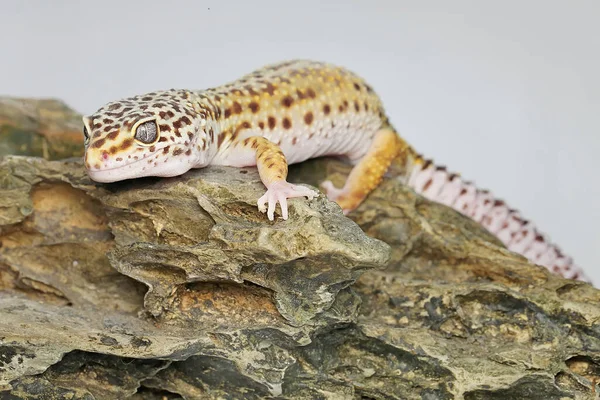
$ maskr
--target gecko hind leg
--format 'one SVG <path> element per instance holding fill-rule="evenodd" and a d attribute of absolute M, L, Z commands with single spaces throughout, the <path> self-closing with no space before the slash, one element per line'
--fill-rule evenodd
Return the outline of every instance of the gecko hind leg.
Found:
<path fill-rule="evenodd" d="M 404 155 L 409 147 L 398 135 L 392 128 L 382 128 L 377 132 L 371 145 L 365 156 L 356 164 L 350 173 L 343 188 L 336 188 L 331 181 L 325 181 L 321 185 L 329 199 L 338 203 L 346 215 L 358 207 L 371 191 L 375 189 L 381 182 L 392 162 L 398 162 L 398 157 Z M 405 163 L 401 159 L 400 163 Z"/>

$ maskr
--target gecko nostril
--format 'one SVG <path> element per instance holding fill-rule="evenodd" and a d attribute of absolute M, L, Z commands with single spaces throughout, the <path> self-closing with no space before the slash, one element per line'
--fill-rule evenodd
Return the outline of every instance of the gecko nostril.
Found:
<path fill-rule="evenodd" d="M 104 151 L 102 154 L 102 156 L 103 160 L 107 160 L 108 158 L 108 152 Z"/>

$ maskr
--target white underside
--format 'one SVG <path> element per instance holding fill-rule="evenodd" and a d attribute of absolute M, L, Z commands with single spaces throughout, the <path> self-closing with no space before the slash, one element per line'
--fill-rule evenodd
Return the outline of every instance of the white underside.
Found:
<path fill-rule="evenodd" d="M 272 131 L 256 129 L 249 129 L 245 131 L 238 137 L 239 141 L 252 136 L 262 136 L 274 143 L 278 143 L 286 158 L 288 164 L 294 164 L 313 158 L 330 155 L 345 156 L 352 160 L 356 160 L 362 158 L 368 150 L 375 134 L 381 126 L 381 122 L 378 116 L 365 113 L 361 114 L 350 113 L 330 119 L 315 120 L 309 127 L 305 124 L 301 116 L 293 114 L 292 123 L 293 128 L 288 130 L 277 128 Z M 255 153 L 241 147 L 234 147 L 225 142 L 210 163 L 215 165 L 242 166 L 256 165 Z"/>

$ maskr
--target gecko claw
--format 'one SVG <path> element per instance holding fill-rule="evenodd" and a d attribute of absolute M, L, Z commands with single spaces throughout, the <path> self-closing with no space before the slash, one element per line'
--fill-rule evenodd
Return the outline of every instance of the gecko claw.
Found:
<path fill-rule="evenodd" d="M 284 220 L 288 220 L 288 212 L 287 199 L 297 197 L 307 197 L 311 199 L 319 195 L 313 190 L 306 187 L 289 183 L 285 181 L 282 181 L 271 184 L 265 194 L 257 200 L 258 210 L 263 213 L 267 212 L 268 219 L 272 221 L 274 220 L 274 214 L 277 203 L 279 203 L 281 207 L 282 217 Z"/>

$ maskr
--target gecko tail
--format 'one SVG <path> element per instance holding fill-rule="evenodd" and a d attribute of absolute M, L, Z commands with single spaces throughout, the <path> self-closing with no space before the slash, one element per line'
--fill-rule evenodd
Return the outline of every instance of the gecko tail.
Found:
<path fill-rule="evenodd" d="M 562 253 L 560 249 L 530 221 L 524 219 L 518 211 L 510 208 L 504 201 L 496 198 L 487 190 L 479 189 L 471 182 L 463 180 L 458 174 L 448 172 L 445 167 L 436 165 L 430 160 L 425 160 L 418 154 L 412 161 L 412 165 L 407 174 L 407 185 L 420 194 L 429 199 L 451 207 L 479 223 L 503 242 L 508 249 L 525 257 L 531 262 L 545 267 L 551 271 L 565 278 L 590 282 L 589 278 L 585 276 L 583 270 L 575 265 L 572 258 Z"/>

